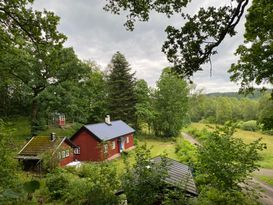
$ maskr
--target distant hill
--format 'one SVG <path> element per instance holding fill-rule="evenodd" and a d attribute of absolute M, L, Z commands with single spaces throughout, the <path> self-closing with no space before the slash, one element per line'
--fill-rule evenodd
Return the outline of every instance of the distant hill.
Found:
<path fill-rule="evenodd" d="M 240 94 L 237 92 L 225 92 L 221 93 L 221 92 L 210 93 L 206 94 L 206 96 L 217 97 L 234 97 L 239 99 L 242 98 L 247 97 L 245 98 L 253 99 L 257 99 L 261 97 L 261 96 L 265 94 L 263 93 L 269 93 L 273 91 L 271 90 L 269 90 L 265 92 L 259 92 L 261 91 L 257 89 L 257 90 L 254 91 L 253 94 L 243 95 L 245 94 Z"/>

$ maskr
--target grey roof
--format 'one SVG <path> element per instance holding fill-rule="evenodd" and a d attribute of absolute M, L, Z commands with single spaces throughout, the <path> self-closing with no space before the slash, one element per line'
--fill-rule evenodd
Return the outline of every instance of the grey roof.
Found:
<path fill-rule="evenodd" d="M 166 182 L 169 184 L 173 186 L 179 186 L 185 190 L 187 192 L 192 195 L 198 195 L 197 189 L 194 182 L 190 167 L 179 162 L 175 160 L 169 158 L 165 158 L 167 161 L 168 177 L 167 175 Z M 152 159 L 153 162 L 158 163 L 161 161 L 162 157 L 156 157 Z"/>
<path fill-rule="evenodd" d="M 111 125 L 109 125 L 105 123 L 90 124 L 83 126 L 92 133 L 98 138 L 103 141 L 109 140 L 115 138 L 131 133 L 135 132 L 135 130 L 129 126 L 124 122 L 121 120 L 116 120 L 118 121 L 113 121 L 112 120 Z"/>

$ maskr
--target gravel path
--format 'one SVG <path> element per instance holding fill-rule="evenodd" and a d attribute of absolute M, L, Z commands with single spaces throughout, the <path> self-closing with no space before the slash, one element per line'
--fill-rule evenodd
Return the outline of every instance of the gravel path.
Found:
<path fill-rule="evenodd" d="M 273 205 L 273 187 L 261 181 L 254 177 L 253 180 L 253 182 L 257 184 L 263 191 L 262 196 L 259 200 L 262 204 L 267 205 Z M 271 169 L 260 168 L 260 169 L 254 172 L 255 173 L 260 175 L 271 176 L 273 177 L 273 170 Z M 183 132 L 182 134 L 184 138 L 192 144 L 202 145 L 197 141 L 197 140 L 190 135 L 186 133 Z"/>

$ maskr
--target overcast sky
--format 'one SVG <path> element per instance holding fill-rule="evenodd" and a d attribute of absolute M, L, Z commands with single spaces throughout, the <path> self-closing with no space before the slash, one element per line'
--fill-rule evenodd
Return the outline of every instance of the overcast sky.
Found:
<path fill-rule="evenodd" d="M 154 87 L 158 79 L 163 68 L 169 65 L 164 54 L 161 51 L 161 47 L 166 38 L 165 29 L 167 25 L 173 25 L 179 27 L 183 24 L 183 20 L 178 16 L 169 19 L 162 15 L 153 13 L 149 22 L 141 23 L 137 23 L 133 32 L 126 31 L 123 25 L 126 19 L 125 16 L 117 16 L 104 11 L 103 7 L 106 1 L 102 0 L 36 0 L 34 5 L 35 9 L 44 9 L 53 11 L 62 18 L 58 29 L 68 37 L 66 46 L 72 46 L 80 59 L 88 59 L 96 61 L 104 70 L 110 61 L 113 54 L 117 51 L 123 53 L 131 65 L 132 69 L 136 72 L 137 79 L 145 79 L 149 85 Z M 237 61 L 233 53 L 239 45 L 243 42 L 244 24 L 244 18 L 237 28 L 238 34 L 232 38 L 225 39 L 223 43 L 218 50 L 218 54 L 212 58 L 213 70 L 212 77 L 210 74 L 208 65 L 204 65 L 204 71 L 198 73 L 194 75 L 193 80 L 198 89 L 204 89 L 205 93 L 212 92 L 217 92 L 238 91 L 239 86 L 229 81 L 229 75 L 227 71 L 232 63 Z M 205 0 L 201 4 L 199 0 L 194 0 L 187 10 L 192 14 L 201 6 L 208 6 L 210 3 L 219 5 L 219 0 Z"/>

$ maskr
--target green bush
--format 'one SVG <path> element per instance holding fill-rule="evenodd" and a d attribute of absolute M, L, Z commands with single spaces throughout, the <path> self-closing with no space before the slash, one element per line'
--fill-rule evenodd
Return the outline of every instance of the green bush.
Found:
<path fill-rule="evenodd" d="M 251 121 L 242 122 L 238 124 L 239 128 L 243 130 L 250 131 L 257 131 L 259 129 L 257 123 L 257 121 L 253 120 L 249 120 Z"/>
<path fill-rule="evenodd" d="M 60 199 L 64 196 L 67 191 L 68 185 L 69 183 L 68 178 L 65 174 L 60 171 L 49 174 L 48 174 L 48 175 L 46 179 L 46 187 L 48 188 L 50 197 L 54 200 L 59 199 Z"/>
<path fill-rule="evenodd" d="M 180 161 L 187 164 L 191 166 L 194 165 L 197 159 L 196 158 L 196 147 L 195 147 L 189 142 L 183 139 L 184 140 L 179 140 L 176 142 L 175 151 L 178 157 L 179 157 L 179 161 Z"/>

